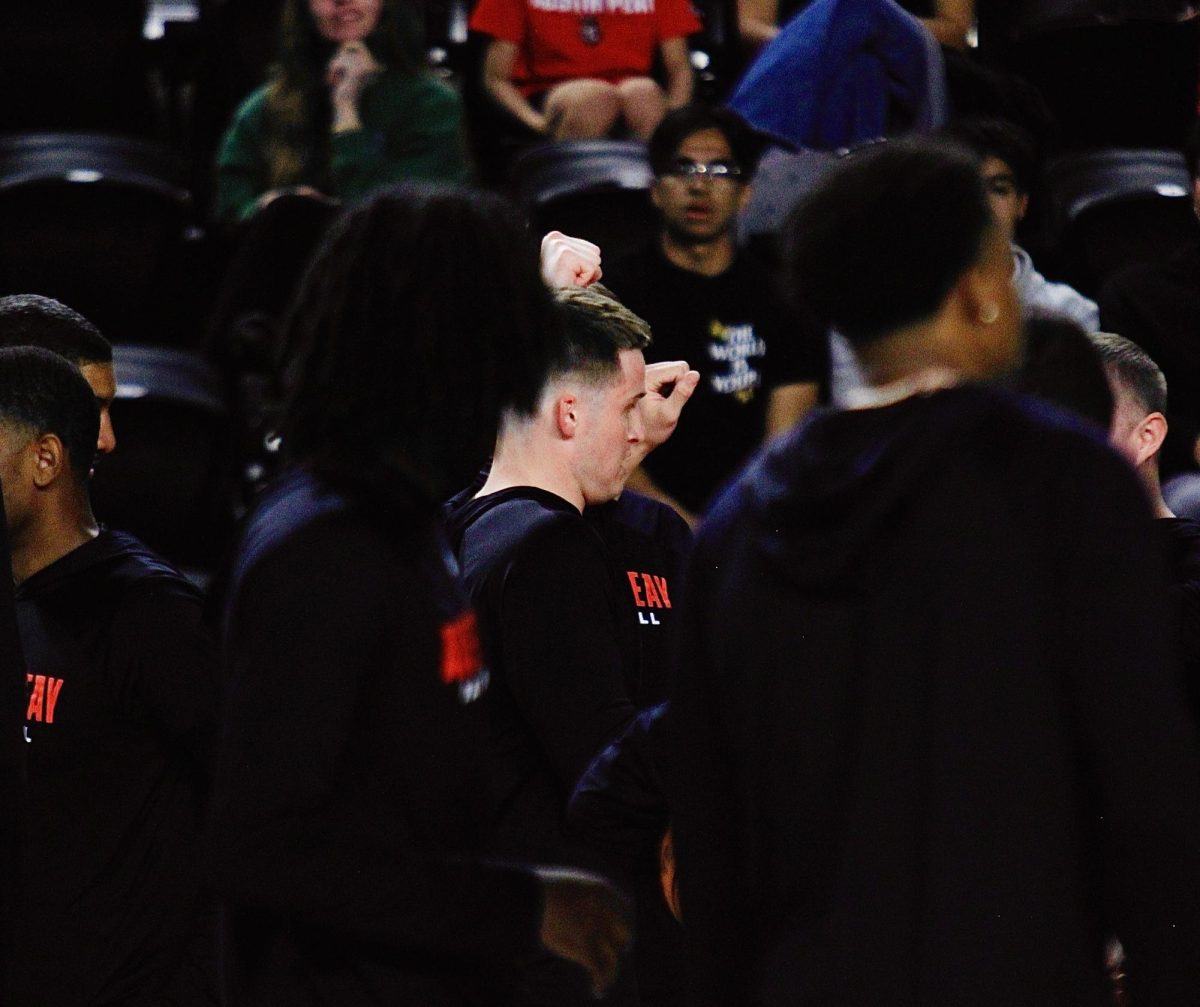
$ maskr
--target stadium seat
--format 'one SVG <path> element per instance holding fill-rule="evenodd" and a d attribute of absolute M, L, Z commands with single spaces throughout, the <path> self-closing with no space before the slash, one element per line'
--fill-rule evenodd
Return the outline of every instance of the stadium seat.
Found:
<path fill-rule="evenodd" d="M 631 141 L 581 140 L 539 145 L 520 154 L 513 165 L 511 182 L 514 194 L 539 233 L 555 229 L 596 242 L 610 258 L 641 244 L 657 230 L 657 216 L 647 194 L 654 179 L 644 144 Z"/>
<path fill-rule="evenodd" d="M 92 320 L 114 341 L 153 341 L 167 343 L 184 338 L 175 297 L 185 284 L 177 274 L 184 255 L 192 198 L 181 182 L 185 169 L 174 152 L 151 141 L 100 134 L 37 134 L 0 136 L 0 282 L 0 293 L 38 293 L 60 299 Z"/>
<path fill-rule="evenodd" d="M 1045 182 L 1048 240 L 1065 278 L 1087 294 L 1093 294 L 1113 271 L 1131 263 L 1160 260 L 1191 239 L 1194 227 L 1190 177 L 1182 155 L 1176 151 L 1143 149 L 1103 149 L 1064 155 L 1048 165 Z"/>

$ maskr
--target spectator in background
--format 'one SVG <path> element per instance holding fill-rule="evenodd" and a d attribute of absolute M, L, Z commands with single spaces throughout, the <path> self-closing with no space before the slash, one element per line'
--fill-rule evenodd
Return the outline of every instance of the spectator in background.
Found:
<path fill-rule="evenodd" d="M 974 0 L 897 0 L 902 7 L 916 15 L 942 45 L 961 48 L 966 46 L 968 33 L 972 26 L 974 14 Z M 756 51 L 775 37 L 781 28 L 792 16 L 810 5 L 811 0 L 737 0 L 738 27 L 744 46 L 751 51 Z"/>
<path fill-rule="evenodd" d="M 700 29 L 700 23 L 686 0 L 481 0 L 471 17 L 471 28 L 490 37 L 482 70 L 484 87 L 497 104 L 534 133 L 556 139 L 599 138 L 618 128 L 638 139 L 648 139 L 666 111 L 687 104 L 693 93 L 693 77 L 686 37 Z M 649 74 L 657 56 L 666 76 L 665 91 Z"/>
<path fill-rule="evenodd" d="M 1107 280 L 1099 291 L 1100 328 L 1120 334 L 1143 348 L 1163 371 L 1172 393 L 1171 425 L 1161 461 L 1164 477 L 1183 472 L 1194 473 L 1200 462 L 1200 277 L 1200 225 L 1195 226 L 1192 241 L 1161 261 L 1135 264 L 1121 270 Z M 1192 199 L 1195 212 L 1200 215 L 1200 124 L 1193 124 L 1183 148 L 1192 182 Z"/>
<path fill-rule="evenodd" d="M 424 70 L 415 16 L 405 0 L 287 0 L 283 10 L 281 47 L 270 81 L 242 102 L 223 140 L 218 154 L 216 216 L 225 220 L 244 220 L 285 192 L 357 202 L 377 188 L 402 180 L 464 181 L 468 172 L 462 128 L 461 103 L 455 93 Z"/>
<path fill-rule="evenodd" d="M 821 340 L 786 309 L 774 288 L 770 270 L 736 245 L 736 216 L 747 200 L 757 157 L 757 142 L 736 114 L 695 104 L 668 114 L 652 137 L 649 152 L 656 178 L 650 194 L 662 218 L 661 230 L 652 243 L 629 258 L 606 266 L 606 281 L 620 300 L 649 322 L 655 340 L 647 351 L 651 360 L 686 359 L 702 374 L 686 419 L 670 441 L 649 456 L 631 478 L 628 487 L 665 501 L 692 523 L 709 497 L 768 436 L 790 428 L 816 401 L 825 358 Z"/>
<path fill-rule="evenodd" d="M 1115 402 L 1110 429 L 1110 442 L 1133 465 L 1144 486 L 1168 564 L 1173 615 L 1177 622 L 1180 652 L 1188 695 L 1194 717 L 1200 724 L 1200 523 L 1176 516 L 1164 500 L 1160 483 L 1159 456 L 1167 434 L 1168 385 L 1162 371 L 1144 350 L 1126 338 L 1108 333 L 1094 333 L 1091 337 L 1105 366 Z"/>
<path fill-rule="evenodd" d="M 1094 331 L 1100 322 L 1097 304 L 1065 284 L 1049 282 L 1036 269 L 1029 254 L 1015 242 L 1016 232 L 1028 209 L 1030 192 L 1039 172 L 1037 149 L 1031 136 L 1019 126 L 1004 120 L 988 118 L 964 118 L 954 122 L 943 131 L 947 137 L 964 145 L 980 159 L 985 187 L 995 216 L 1011 245 L 1014 265 L 1013 280 L 1024 315 L 1028 317 L 1037 314 L 1062 316 L 1075 322 L 1087 331 Z"/>

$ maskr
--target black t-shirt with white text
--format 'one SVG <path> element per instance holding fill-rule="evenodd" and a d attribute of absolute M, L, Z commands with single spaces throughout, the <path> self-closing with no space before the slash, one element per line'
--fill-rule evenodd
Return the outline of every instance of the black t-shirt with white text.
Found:
<path fill-rule="evenodd" d="M 645 355 L 648 362 L 684 359 L 703 376 L 672 437 L 648 456 L 643 465 L 652 479 L 687 508 L 697 512 L 764 440 L 768 400 L 772 390 L 782 385 L 819 382 L 824 364 L 824 341 L 784 308 L 765 266 L 742 253 L 727 271 L 713 278 L 679 268 L 668 261 L 655 244 L 606 268 L 604 280 L 620 301 L 651 324 L 653 340 Z"/>

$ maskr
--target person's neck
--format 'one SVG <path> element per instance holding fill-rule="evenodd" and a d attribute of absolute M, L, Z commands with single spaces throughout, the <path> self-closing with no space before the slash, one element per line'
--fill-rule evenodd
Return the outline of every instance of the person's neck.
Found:
<path fill-rule="evenodd" d="M 945 348 L 952 344 L 940 336 L 937 321 L 932 324 L 915 324 L 880 337 L 856 352 L 868 382 L 873 388 L 885 388 L 890 386 L 921 382 L 928 373 L 959 373 L 961 369 Z"/>
<path fill-rule="evenodd" d="M 675 266 L 688 271 L 711 277 L 720 275 L 730 268 L 735 258 L 736 246 L 732 233 L 727 230 L 711 240 L 698 242 L 681 241 L 668 232 L 663 232 L 660 238 L 660 247 L 666 259 Z"/>
<path fill-rule="evenodd" d="M 582 491 L 566 466 L 553 459 L 554 455 L 543 445 L 535 443 L 528 436 L 502 435 L 497 444 L 488 478 L 477 493 L 476 498 L 517 487 L 532 487 L 552 493 L 567 501 L 582 513 L 585 503 Z"/>
<path fill-rule="evenodd" d="M 48 516 L 39 527 L 31 529 L 25 534 L 15 534 L 10 544 L 13 580 L 18 585 L 99 535 L 99 528 L 89 509 L 81 511 Z"/>
<path fill-rule="evenodd" d="M 1143 485 L 1155 519 L 1170 518 L 1176 517 L 1175 513 L 1168 507 L 1162 494 L 1156 459 L 1151 459 L 1140 467 L 1138 474 Z"/>

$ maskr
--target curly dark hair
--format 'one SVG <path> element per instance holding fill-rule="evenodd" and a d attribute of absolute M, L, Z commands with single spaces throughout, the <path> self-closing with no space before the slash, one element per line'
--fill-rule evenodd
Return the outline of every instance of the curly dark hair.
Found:
<path fill-rule="evenodd" d="M 285 326 L 287 404 L 281 430 L 288 459 L 326 464 L 349 455 L 399 468 L 431 494 L 445 494 L 467 479 L 491 452 L 502 407 L 532 411 L 546 371 L 561 342 L 561 321 L 539 272 L 537 250 L 512 207 L 498 196 L 469 189 L 406 183 L 384 190 L 337 221 L 308 271 Z"/>
<path fill-rule="evenodd" d="M 934 312 L 961 275 L 978 259 L 988 228 L 995 226 L 974 155 L 964 148 L 943 141 L 909 139 L 875 145 L 850 156 L 816 186 L 792 213 L 785 228 L 792 295 L 797 303 L 807 305 L 823 323 L 837 328 L 854 346 L 862 346 Z"/>
<path fill-rule="evenodd" d="M 278 56 L 271 68 L 266 104 L 267 154 L 270 167 L 270 188 L 281 188 L 306 183 L 328 192 L 331 187 L 330 174 L 332 108 L 324 72 L 337 47 L 320 35 L 306 0 L 286 0 L 281 17 Z M 416 76 L 424 71 L 421 53 L 421 18 L 411 0 L 382 0 L 379 22 L 364 42 L 373 55 L 390 70 Z"/>

